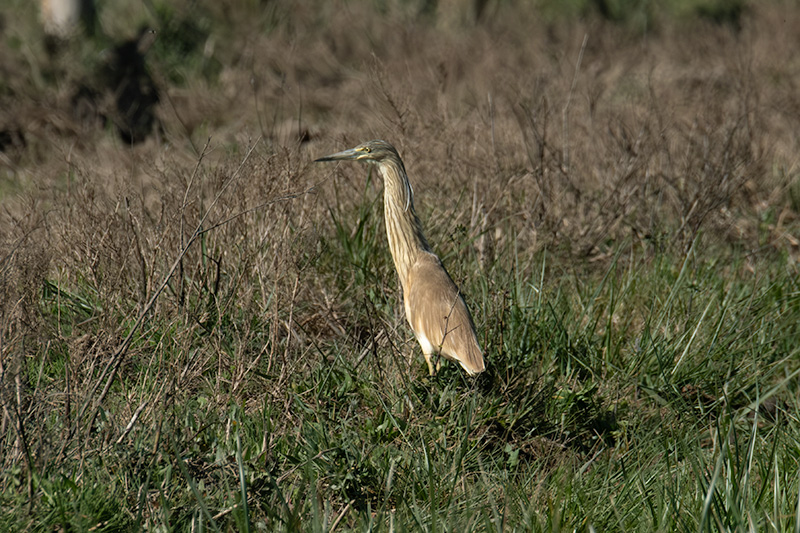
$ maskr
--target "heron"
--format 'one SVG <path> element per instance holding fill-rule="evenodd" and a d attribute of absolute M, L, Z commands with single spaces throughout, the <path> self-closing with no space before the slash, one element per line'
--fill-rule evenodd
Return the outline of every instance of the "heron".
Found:
<path fill-rule="evenodd" d="M 384 183 L 384 216 L 389 246 L 402 289 L 406 317 L 421 347 L 431 376 L 435 374 L 432 356 L 437 355 L 459 363 L 471 377 L 485 370 L 484 358 L 477 337 L 473 320 L 461 292 L 425 238 L 420 220 L 414 208 L 412 187 L 398 152 L 390 143 L 382 140 L 373 140 L 349 149 L 316 159 L 315 162 L 353 160 L 376 165 Z M 436 370 L 440 369 L 441 361 L 437 359 Z"/>

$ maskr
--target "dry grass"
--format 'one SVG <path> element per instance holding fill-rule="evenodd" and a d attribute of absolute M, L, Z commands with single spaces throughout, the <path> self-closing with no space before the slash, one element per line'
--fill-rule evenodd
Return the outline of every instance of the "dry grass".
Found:
<path fill-rule="evenodd" d="M 242 417 L 261 420 L 251 452 L 281 483 L 300 475 L 287 466 L 290 442 L 308 442 L 305 423 L 323 423 L 304 408 L 350 416 L 408 416 L 409 391 L 425 406 L 435 401 L 412 383 L 422 374 L 397 303 L 399 295 L 383 233 L 378 185 L 359 167 L 311 166 L 314 157 L 377 137 L 395 143 L 406 163 L 428 237 L 477 307 L 484 344 L 505 360 L 506 340 L 516 335 L 514 314 L 543 296 L 526 293 L 547 267 L 555 316 L 575 300 L 599 311 L 574 314 L 579 328 L 603 324 L 584 339 L 567 340 L 577 354 L 615 336 L 618 351 L 633 353 L 647 336 L 643 302 L 664 297 L 663 286 L 639 287 L 634 298 L 615 304 L 614 295 L 591 300 L 591 288 L 610 271 L 659 270 L 660 257 L 718 267 L 716 275 L 730 280 L 767 279 L 770 266 L 796 277 L 800 247 L 799 8 L 775 2 L 748 9 L 739 30 L 705 21 L 658 18 L 646 34 L 599 19 L 542 22 L 534 9 L 499 2 L 480 24 L 446 28 L 401 6 L 380 14 L 370 2 L 199 4 L 192 18 L 205 38 L 181 63 L 157 45 L 146 58 L 161 93 L 157 131 L 143 143 L 126 147 L 112 129 L 81 122 L 70 113 L 70 94 L 98 60 L 90 42 L 47 60 L 30 6 L 21 9 L 20 26 L 11 27 L 7 10 L 0 46 L 0 141 L 8 137 L 0 152 L 0 360 L 3 450 L 0 465 L 28 483 L 27 505 L 40 505 L 48 472 L 81 472 L 90 463 L 114 476 L 114 461 L 96 463 L 109 449 L 124 457 L 135 478 L 166 460 L 190 479 L 208 481 L 237 464 L 206 462 L 216 439 L 228 439 Z M 508 423 L 498 414 L 472 435 L 492 450 L 541 467 L 557 478 L 562 469 L 587 468 L 602 442 L 622 443 L 634 429 L 609 421 L 609 403 L 645 406 L 628 373 L 600 389 L 584 384 L 587 374 L 559 367 L 559 332 L 548 332 L 541 317 L 538 332 L 524 331 L 525 353 L 554 353 L 526 362 L 527 374 L 492 374 L 481 390 L 494 398 L 476 412 L 513 407 L 528 387 L 538 415 Z M 371 400 L 347 406 L 346 395 L 323 398 L 328 373 L 340 377 L 342 365 L 388 387 L 364 393 Z M 130 513 L 152 525 L 168 489 L 125 477 Z M 133 34 L 121 21 L 154 21 L 155 13 L 109 3 L 101 21 L 106 32 Z M 334 486 L 322 479 L 313 491 L 348 510 L 352 501 L 380 501 L 379 495 Z M 577 445 L 566 429 L 587 412 L 594 413 L 580 435 L 615 430 L 615 436 Z M 188 2 L 167 11 L 173 28 L 190 19 Z M 707 326 L 689 301 L 685 323 Z M 652 334 L 680 337 L 677 321 Z M 607 363 L 614 356 L 611 340 L 601 350 Z M 537 484 L 535 499 L 545 501 L 550 493 Z M 570 284 L 577 296 L 559 300 Z M 568 417 L 553 421 L 561 405 Z M 560 368 L 555 382 L 541 381 Z"/>

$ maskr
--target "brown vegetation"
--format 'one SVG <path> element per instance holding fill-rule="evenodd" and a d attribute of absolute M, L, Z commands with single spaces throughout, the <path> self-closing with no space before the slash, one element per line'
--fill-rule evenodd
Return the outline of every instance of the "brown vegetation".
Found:
<path fill-rule="evenodd" d="M 36 51 L 28 58 L 2 38 L 0 44 L 0 189 L 0 366 L 3 408 L 1 434 L 16 430 L 15 449 L 2 455 L 2 469 L 27 455 L 32 467 L 79 456 L 110 441 L 124 442 L 130 421 L 147 418 L 149 427 L 163 427 L 170 406 L 203 392 L 222 410 L 231 399 L 255 408 L 265 401 L 282 405 L 285 416 L 274 424 L 288 428 L 297 422 L 286 391 L 293 374 L 306 371 L 331 355 L 325 344 L 350 342 L 361 359 L 371 350 L 411 340 L 404 327 L 380 218 L 368 222 L 368 270 L 360 270 L 337 248 L 335 216 L 355 235 L 358 209 L 378 194 L 374 179 L 366 193 L 364 168 L 313 166 L 316 157 L 378 137 L 392 142 L 404 158 L 426 233 L 459 283 L 510 265 L 512 251 L 527 258 L 547 249 L 560 268 L 590 272 L 605 265 L 618 250 L 638 249 L 681 254 L 702 236 L 702 245 L 752 256 L 789 255 L 796 263 L 800 249 L 800 8 L 776 3 L 748 9 L 739 29 L 702 21 L 661 21 L 645 33 L 590 17 L 580 22 L 543 22 L 535 12 L 502 4 L 473 25 L 461 23 L 444 29 L 402 9 L 381 14 L 364 2 L 321 2 L 256 12 L 256 7 L 205 7 L 209 19 L 227 22 L 208 33 L 202 60 L 219 62 L 218 75 L 192 75 L 176 83 L 157 53 L 148 54 L 148 68 L 159 90 L 158 127 L 146 141 L 130 146 L 107 128 L 77 123 L 68 99 L 80 79 L 69 74 L 81 51 L 49 61 L 34 40 L 25 45 Z M 34 381 L 19 378 L 27 364 L 50 357 Z M 406 371 L 422 359 L 382 361 Z"/>

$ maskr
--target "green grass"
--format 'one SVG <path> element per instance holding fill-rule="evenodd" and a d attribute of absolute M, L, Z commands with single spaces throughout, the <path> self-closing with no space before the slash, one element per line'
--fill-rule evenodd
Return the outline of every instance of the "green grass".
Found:
<path fill-rule="evenodd" d="M 703 251 L 697 242 L 685 257 L 673 257 L 641 248 L 618 254 L 604 272 L 577 272 L 557 267 L 546 252 L 524 260 L 511 254 L 494 266 L 494 289 L 481 288 L 480 276 L 464 288 L 476 312 L 489 363 L 488 373 L 472 381 L 450 363 L 434 378 L 425 377 L 423 360 L 404 329 L 390 344 L 376 345 L 358 366 L 359 339 L 339 339 L 304 354 L 315 361 L 285 378 L 285 389 L 243 397 L 232 391 L 238 357 L 253 359 L 259 343 L 247 342 L 249 330 L 266 332 L 271 326 L 230 306 L 213 326 L 169 325 L 150 319 L 131 347 L 133 353 L 112 397 L 132 408 L 148 397 L 160 404 L 149 423 L 137 425 L 122 441 L 103 441 L 110 420 L 102 408 L 90 443 L 103 453 L 81 452 L 79 461 L 37 460 L 31 484 L 36 495 L 32 514 L 25 514 L 25 471 L 20 466 L 2 472 L 3 494 L 2 530 L 49 529 L 123 531 L 140 524 L 151 527 L 286 531 L 341 529 L 467 531 L 533 530 L 662 531 L 734 530 L 785 531 L 793 529 L 797 508 L 800 426 L 796 416 L 800 363 L 800 286 L 790 267 L 779 259 L 757 264 L 753 274 L 724 250 Z M 373 283 L 360 239 L 381 227 L 368 196 L 353 212 L 336 215 L 357 218 L 349 248 L 342 246 L 344 222 L 337 222 L 326 249 L 339 249 L 313 267 L 325 278 L 343 262 L 357 267 L 359 283 Z M 43 312 L 53 321 L 81 321 L 94 307 L 84 298 L 50 284 L 42 294 Z M 227 370 L 210 360 L 194 388 L 172 388 L 174 374 L 208 343 L 227 353 Z M 44 371 L 31 361 L 27 373 L 45 380 L 63 370 L 59 346 L 48 345 L 41 354 L 51 367 Z M 260 390 L 281 373 L 257 364 L 243 386 Z M 352 303 L 354 314 L 374 312 L 371 323 L 391 323 L 391 310 Z M 388 278 L 387 251 L 379 248 L 372 252 Z M 65 420 L 55 417 L 46 432 L 57 433 Z M 155 368 L 144 356 L 152 351 L 159 355 Z M 164 396 L 150 396 L 159 386 L 168 389 Z"/>
<path fill-rule="evenodd" d="M 0 43 L 0 68 L 12 74 L 0 81 L 3 128 L 25 133 L 26 145 L 0 156 L 0 531 L 642 531 L 800 531 L 800 278 L 797 265 L 800 194 L 792 120 L 798 107 L 791 35 L 800 24 L 797 9 L 770 3 L 762 12 L 735 2 L 676 0 L 659 7 L 643 1 L 490 3 L 482 19 L 445 30 L 431 2 L 258 3 L 252 2 L 102 3 L 102 34 L 52 60 L 45 58 L 33 6 L 15 1 L 23 14 Z M 400 288 L 386 242 L 380 178 L 363 167 L 313 166 L 319 155 L 377 136 L 387 136 L 403 152 L 426 234 L 466 296 L 488 361 L 487 371 L 474 380 L 451 362 L 432 378 L 402 312 Z M 75 125 L 69 111 L 70 79 L 55 83 L 63 71 L 79 78 L 102 62 L 102 49 L 132 35 L 141 23 L 155 23 L 162 33 L 146 59 L 161 91 L 160 135 L 135 147 L 121 146 L 113 130 Z"/>

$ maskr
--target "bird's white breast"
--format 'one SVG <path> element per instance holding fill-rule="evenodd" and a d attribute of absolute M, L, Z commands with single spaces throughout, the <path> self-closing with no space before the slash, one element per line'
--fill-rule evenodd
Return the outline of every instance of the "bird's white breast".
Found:
<path fill-rule="evenodd" d="M 422 349 L 424 354 L 432 354 L 437 352 L 437 347 L 432 344 L 422 330 L 418 330 L 412 320 L 412 316 L 410 306 L 407 298 L 404 295 L 404 305 L 407 319 Z"/>
<path fill-rule="evenodd" d="M 422 349 L 424 354 L 431 354 L 436 353 L 437 349 L 427 338 L 424 333 L 415 331 L 415 335 Z"/>

